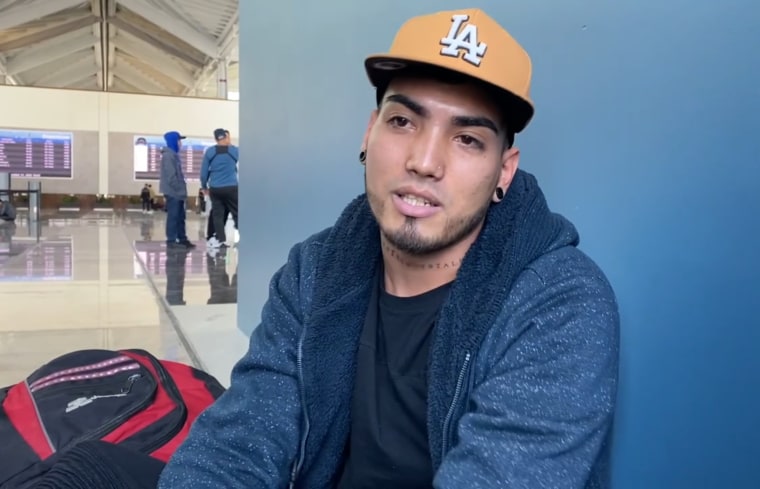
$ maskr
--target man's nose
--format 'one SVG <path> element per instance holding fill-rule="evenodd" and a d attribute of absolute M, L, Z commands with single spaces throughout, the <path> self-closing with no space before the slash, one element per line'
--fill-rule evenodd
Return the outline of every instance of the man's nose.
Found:
<path fill-rule="evenodd" d="M 406 170 L 422 177 L 431 177 L 437 179 L 442 178 L 445 170 L 445 147 L 444 149 L 445 142 L 442 137 L 440 130 L 432 129 L 432 130 L 421 132 L 412 146 L 412 151 L 407 161 Z"/>

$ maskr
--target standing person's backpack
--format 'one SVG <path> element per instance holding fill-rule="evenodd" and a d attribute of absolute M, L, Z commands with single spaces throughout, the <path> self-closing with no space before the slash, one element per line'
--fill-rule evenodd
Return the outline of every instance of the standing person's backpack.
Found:
<path fill-rule="evenodd" d="M 10 489 L 29 489 L 45 474 L 61 455 L 82 440 L 99 440 L 120 445 L 166 462 L 186 437 L 194 420 L 223 393 L 224 389 L 215 378 L 204 372 L 183 364 L 158 359 L 144 350 L 80 350 L 56 358 L 33 373 L 23 381 L 0 391 L 0 487 Z"/>

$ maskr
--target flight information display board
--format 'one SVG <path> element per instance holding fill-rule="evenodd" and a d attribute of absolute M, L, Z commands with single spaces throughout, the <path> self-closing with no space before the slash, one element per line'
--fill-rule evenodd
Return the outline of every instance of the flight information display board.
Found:
<path fill-rule="evenodd" d="M 72 152 L 73 134 L 47 131 L 33 131 L 0 129 L 0 172 L 7 172 L 20 177 L 72 178 Z"/>
<path fill-rule="evenodd" d="M 166 145 L 162 136 L 135 136 L 133 143 L 133 164 L 135 180 L 160 180 L 160 167 L 162 152 Z M 200 181 L 200 171 L 204 154 L 207 148 L 216 144 L 213 140 L 188 138 L 183 140 L 180 155 L 184 174 L 187 181 Z"/>

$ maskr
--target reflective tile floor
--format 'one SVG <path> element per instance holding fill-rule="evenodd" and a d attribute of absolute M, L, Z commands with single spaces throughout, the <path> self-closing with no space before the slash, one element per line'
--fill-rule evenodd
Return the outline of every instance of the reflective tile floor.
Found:
<path fill-rule="evenodd" d="M 224 344 L 217 345 L 217 353 L 193 345 L 183 332 L 183 326 L 195 332 L 196 342 L 209 321 L 222 321 L 222 327 L 231 332 L 235 331 L 237 284 L 237 252 L 234 248 L 210 257 L 206 250 L 203 229 L 206 221 L 199 215 L 187 214 L 188 236 L 199 246 L 187 252 L 168 252 L 164 244 L 164 214 L 144 215 L 138 212 L 81 214 L 55 214 L 42 217 L 38 223 L 30 223 L 21 212 L 14 224 L 0 223 L 0 294 L 3 306 L 0 311 L 0 387 L 18 382 L 48 360 L 74 350 L 90 348 L 143 348 L 160 357 L 201 366 L 226 352 Z M 225 377 L 231 367 L 228 359 L 219 375 Z M 203 359 L 209 351 L 212 357 Z"/>

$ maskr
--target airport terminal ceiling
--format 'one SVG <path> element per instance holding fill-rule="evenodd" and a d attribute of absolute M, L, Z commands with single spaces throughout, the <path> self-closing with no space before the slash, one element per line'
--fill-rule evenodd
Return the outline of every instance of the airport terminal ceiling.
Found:
<path fill-rule="evenodd" d="M 238 0 L 0 0 L 0 84 L 42 87 L 219 98 L 235 98 L 238 91 Z"/>

